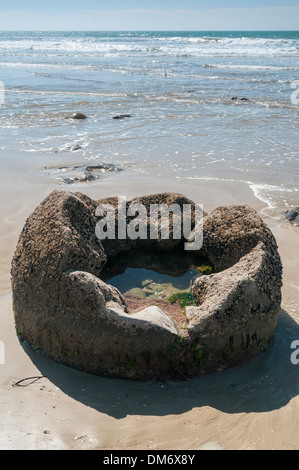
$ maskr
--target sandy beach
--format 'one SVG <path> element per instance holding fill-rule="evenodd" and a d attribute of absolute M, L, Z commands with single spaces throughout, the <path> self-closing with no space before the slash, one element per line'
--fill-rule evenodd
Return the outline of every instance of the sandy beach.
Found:
<path fill-rule="evenodd" d="M 95 182 L 61 186 L 41 169 L 49 164 L 49 156 L 34 154 L 29 163 L 22 158 L 22 153 L 8 153 L 1 166 L 6 178 L 1 183 L 1 224 L 0 228 L 1 284 L 0 310 L 1 314 L 0 339 L 5 345 L 5 363 L 0 365 L 0 402 L 1 416 L 0 449 L 49 449 L 174 450 L 223 449 L 242 450 L 277 449 L 294 450 L 299 448 L 299 439 L 297 431 L 299 397 L 298 366 L 291 363 L 291 342 L 299 339 L 299 286 L 298 275 L 299 229 L 290 225 L 280 213 L 276 219 L 263 216 L 264 205 L 245 184 L 211 181 L 177 181 L 172 177 L 157 177 L 154 173 L 141 177 L 138 172 L 128 169 L 118 174 L 111 174 Z M 207 212 L 222 204 L 247 203 L 257 210 L 274 233 L 283 263 L 283 300 L 277 328 L 271 345 L 250 363 L 224 372 L 178 382 L 152 383 L 102 378 L 77 371 L 59 364 L 37 352 L 26 342 L 20 342 L 15 330 L 10 285 L 10 264 L 18 238 L 26 219 L 35 208 L 53 189 L 80 191 L 96 199 L 111 195 L 124 195 L 130 197 L 162 191 L 178 191 L 202 204 Z M 14 383 L 31 376 L 43 376 L 28 387 L 13 387 Z M 52 158 L 74 159 L 74 153 Z"/>

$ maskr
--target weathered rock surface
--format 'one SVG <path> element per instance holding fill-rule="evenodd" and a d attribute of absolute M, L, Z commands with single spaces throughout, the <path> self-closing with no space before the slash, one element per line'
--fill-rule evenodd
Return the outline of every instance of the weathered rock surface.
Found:
<path fill-rule="evenodd" d="M 114 288 L 100 278 L 108 258 L 130 249 L 140 250 L 144 248 L 175 253 L 183 249 L 184 239 L 174 240 L 170 229 L 170 240 L 117 240 L 99 240 L 95 233 L 97 219 L 95 211 L 99 203 L 80 193 L 53 191 L 29 217 L 20 236 L 12 262 L 13 305 L 17 329 L 26 340 L 57 361 L 96 374 L 146 380 L 155 378 L 164 379 L 192 376 L 240 364 L 254 356 L 268 343 L 275 329 L 281 300 L 282 268 L 274 237 L 255 211 L 247 206 L 226 206 L 215 209 L 210 215 L 204 214 L 204 243 L 201 251 L 212 261 L 216 272 L 199 278 L 192 287 L 197 306 L 186 307 L 186 325 L 183 336 L 178 325 L 167 314 L 162 306 L 142 306 L 140 311 L 130 314 L 125 298 Z M 153 204 L 194 204 L 181 194 L 163 193 L 137 198 L 127 203 L 142 203 L 148 208 Z M 117 206 L 117 197 L 99 201 Z"/>

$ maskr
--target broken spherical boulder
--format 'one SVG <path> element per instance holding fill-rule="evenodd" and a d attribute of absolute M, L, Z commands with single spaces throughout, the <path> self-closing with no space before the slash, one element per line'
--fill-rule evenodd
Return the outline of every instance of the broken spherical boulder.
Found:
<path fill-rule="evenodd" d="M 125 214 L 127 234 L 121 237 L 119 222 L 122 216 L 117 197 L 96 201 L 83 194 L 64 191 L 53 191 L 28 218 L 19 239 L 13 259 L 11 268 L 14 313 L 17 330 L 21 336 L 50 357 L 61 363 L 99 375 L 143 380 L 180 378 L 202 374 L 241 364 L 253 357 L 269 343 L 275 329 L 281 300 L 282 268 L 274 236 L 255 211 L 247 205 L 220 206 L 210 214 L 201 213 L 203 225 L 203 242 L 194 255 L 209 257 L 214 269 L 212 274 L 199 276 L 193 284 L 192 291 L 195 303 L 185 308 L 184 326 L 171 315 L 172 309 L 166 309 L 164 301 L 151 305 L 140 298 L 140 310 L 134 301 L 134 311 L 130 311 L 130 304 L 117 288 L 112 286 L 103 274 L 111 258 L 116 262 L 125 251 L 134 259 L 143 250 L 172 258 L 175 263 L 179 256 L 187 256 L 186 245 L 192 239 L 191 232 L 181 230 L 181 237 L 177 236 L 177 223 L 183 227 L 184 207 L 190 207 L 192 229 L 201 230 L 202 225 L 197 223 L 195 203 L 183 195 L 175 193 L 163 193 L 136 198 L 126 202 L 125 208 L 143 206 L 147 215 L 144 235 L 158 235 L 154 237 L 130 237 L 129 225 L 133 223 L 140 229 L 140 221 L 132 211 Z M 162 237 L 164 220 L 158 219 L 160 229 L 150 223 L 150 208 L 156 204 L 182 208 L 181 219 L 170 218 L 168 239 Z M 114 208 L 115 239 L 100 239 L 96 230 L 99 220 L 98 206 Z"/>

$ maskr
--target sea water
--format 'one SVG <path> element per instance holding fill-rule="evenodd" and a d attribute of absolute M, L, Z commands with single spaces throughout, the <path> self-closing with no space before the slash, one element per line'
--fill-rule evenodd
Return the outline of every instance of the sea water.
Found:
<path fill-rule="evenodd" d="M 0 105 L 0 142 L 1 158 L 7 158 L 8 150 L 19 150 L 29 157 L 28 152 L 41 152 L 55 155 L 81 148 L 85 164 L 102 162 L 138 172 L 140 176 L 154 173 L 160 176 L 172 177 L 187 184 L 189 180 L 197 181 L 244 182 L 274 215 L 293 205 L 299 205 L 298 179 L 299 173 L 298 146 L 299 32 L 1 32 L 0 37 L 0 77 L 3 99 Z M 66 119 L 75 112 L 85 113 L 89 118 L 80 122 Z M 131 116 L 123 119 L 112 119 L 123 114 Z"/>

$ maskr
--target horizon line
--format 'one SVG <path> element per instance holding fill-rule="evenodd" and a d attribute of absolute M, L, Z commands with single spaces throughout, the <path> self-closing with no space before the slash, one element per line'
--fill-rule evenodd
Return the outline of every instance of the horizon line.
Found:
<path fill-rule="evenodd" d="M 14 29 L 1 29 L 0 32 L 299 32 L 299 30 L 287 29 L 242 29 L 235 29 L 222 29 L 224 30 L 216 29 L 202 29 L 198 30 L 176 29 L 137 29 L 139 30 L 131 29 L 69 29 Z"/>

